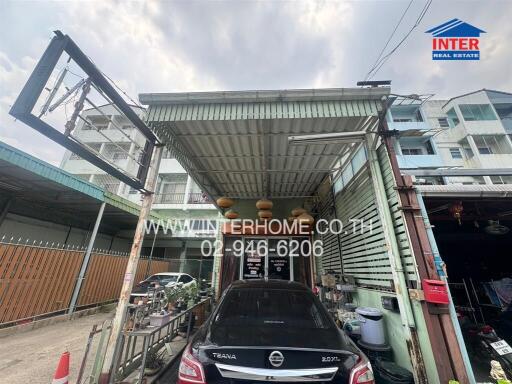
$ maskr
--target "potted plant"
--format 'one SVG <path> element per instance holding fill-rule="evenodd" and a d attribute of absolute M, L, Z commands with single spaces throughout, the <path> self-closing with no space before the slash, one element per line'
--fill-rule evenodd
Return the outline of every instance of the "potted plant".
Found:
<path fill-rule="evenodd" d="M 164 366 L 163 353 L 159 353 L 158 351 L 152 349 L 148 351 L 146 358 L 146 363 L 144 369 L 144 374 L 147 376 L 152 376 L 159 372 L 162 367 Z"/>
<path fill-rule="evenodd" d="M 201 299 L 201 298 L 198 293 L 199 291 L 197 285 L 193 285 L 190 290 L 191 294 L 191 296 L 193 299 L 195 304 L 199 303 Z"/>
<path fill-rule="evenodd" d="M 166 289 L 166 293 L 168 302 L 168 310 L 174 315 L 179 313 L 180 311 L 180 305 L 179 307 L 180 299 L 182 294 L 182 290 L 183 290 L 181 286 L 175 286 L 170 288 Z"/>
<path fill-rule="evenodd" d="M 182 290 L 181 301 L 182 304 L 181 307 L 182 310 L 187 310 L 189 302 L 191 298 L 190 291 L 190 290 L 186 288 Z"/>

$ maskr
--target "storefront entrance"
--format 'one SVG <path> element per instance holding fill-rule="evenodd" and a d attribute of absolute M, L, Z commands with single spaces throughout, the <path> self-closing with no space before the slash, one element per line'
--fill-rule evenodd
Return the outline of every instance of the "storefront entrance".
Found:
<path fill-rule="evenodd" d="M 290 239 L 286 238 L 244 238 L 244 249 L 243 260 L 241 264 L 240 279 L 253 279 L 264 278 L 286 280 L 293 280 L 293 265 L 292 258 L 288 251 L 288 247 Z M 283 247 L 279 251 L 278 247 Z"/>
<path fill-rule="evenodd" d="M 224 254 L 222 268 L 222 285 L 223 289 L 233 281 L 238 280 L 263 279 L 262 278 L 296 281 L 311 287 L 312 283 L 313 269 L 309 246 L 310 242 L 308 236 L 230 236 L 225 238 L 224 245 Z"/>

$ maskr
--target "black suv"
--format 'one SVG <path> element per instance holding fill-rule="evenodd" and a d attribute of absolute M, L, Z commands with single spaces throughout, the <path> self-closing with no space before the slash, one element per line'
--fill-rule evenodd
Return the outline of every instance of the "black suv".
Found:
<path fill-rule="evenodd" d="M 282 382 L 308 382 L 342 384 L 373 384 L 374 380 L 371 365 L 363 354 L 336 325 L 316 296 L 302 284 L 280 280 L 248 280 L 235 282 L 226 289 L 216 309 L 187 346 L 183 354 L 179 369 L 179 384 L 224 384 Z"/>

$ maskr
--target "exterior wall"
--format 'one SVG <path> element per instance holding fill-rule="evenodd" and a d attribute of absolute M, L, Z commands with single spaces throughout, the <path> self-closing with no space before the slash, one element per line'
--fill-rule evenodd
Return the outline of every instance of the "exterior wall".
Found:
<path fill-rule="evenodd" d="M 376 200 L 376 194 L 372 181 L 367 162 L 361 168 L 335 195 L 336 217 L 346 224 L 351 219 L 364 220 L 364 224 L 371 225 L 371 230 L 354 232 L 350 227 L 338 237 L 341 247 L 341 264 L 334 263 L 335 268 L 331 268 L 333 264 L 330 252 L 325 253 L 320 263 L 323 270 L 331 269 L 355 278 L 357 289 L 353 296 L 353 302 L 360 306 L 367 306 L 377 308 L 383 312 L 386 331 L 386 339 L 392 348 L 395 362 L 406 369 L 413 370 L 404 331 L 403 320 L 400 313 L 384 309 L 381 301 L 383 296 L 398 297 L 394 288 L 397 284 L 394 279 L 390 258 L 390 246 L 387 242 L 380 219 L 379 210 Z M 399 206 L 398 196 L 388 157 L 384 146 L 379 146 L 378 156 L 383 178 L 387 202 L 394 222 L 394 229 L 401 261 L 405 274 L 407 288 L 418 288 L 419 281 L 416 263 L 413 256 L 407 231 Z M 420 303 L 411 301 L 412 312 L 429 383 L 439 383 L 439 378 L 426 325 Z M 330 217 L 327 211 L 321 214 L 324 219 Z M 319 192 L 324 197 L 327 193 L 320 188 Z M 337 249 L 337 244 L 332 245 Z"/>
<path fill-rule="evenodd" d="M 0 228 L 0 239 L 4 238 L 5 241 L 10 241 L 11 237 L 16 243 L 20 238 L 22 243 L 28 242 L 28 244 L 36 243 L 51 244 L 69 245 L 77 247 L 87 246 L 88 232 L 85 230 L 77 228 L 72 228 L 62 225 L 8 213 Z M 95 249 L 109 250 L 123 252 L 129 251 L 131 246 L 131 240 L 117 237 L 112 241 L 112 236 L 100 233 L 98 233 L 94 246 Z"/>

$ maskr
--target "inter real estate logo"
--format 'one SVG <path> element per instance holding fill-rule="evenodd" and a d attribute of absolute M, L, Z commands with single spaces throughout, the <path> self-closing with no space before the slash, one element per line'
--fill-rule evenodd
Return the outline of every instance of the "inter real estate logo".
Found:
<path fill-rule="evenodd" d="M 453 19 L 449 21 L 431 29 L 425 32 L 432 34 L 432 60 L 480 60 L 480 33 L 486 33 L 486 32 L 467 23 L 458 19 Z"/>

